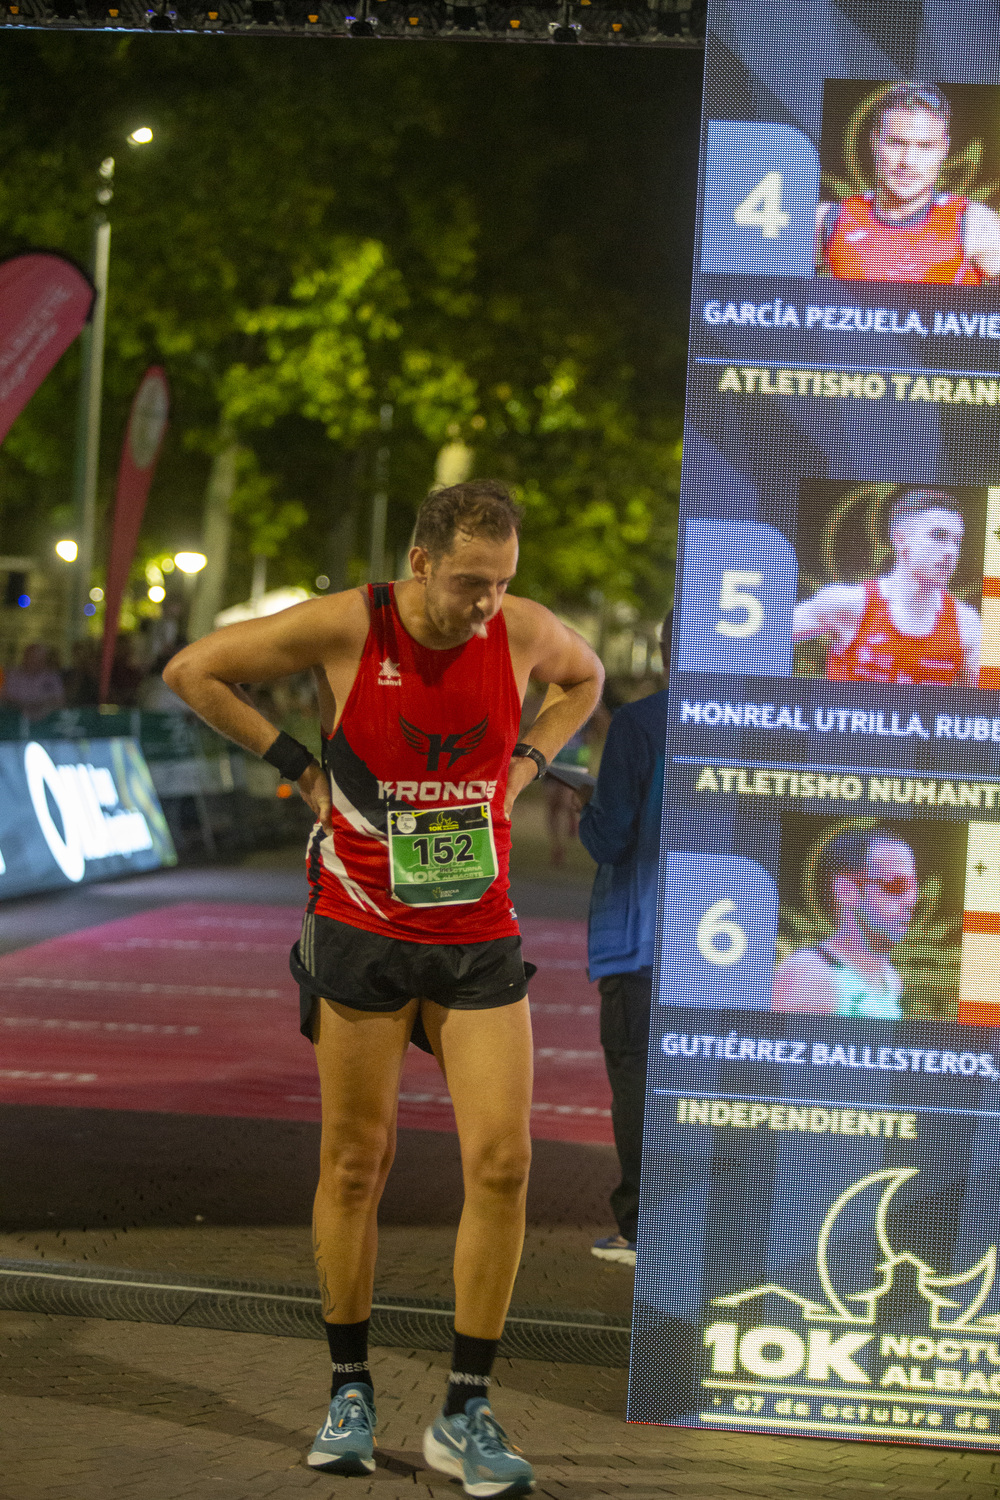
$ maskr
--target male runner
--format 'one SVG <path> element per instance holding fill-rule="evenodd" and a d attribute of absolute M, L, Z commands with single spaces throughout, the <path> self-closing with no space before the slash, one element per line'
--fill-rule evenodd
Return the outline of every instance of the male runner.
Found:
<path fill-rule="evenodd" d="M 903 984 L 888 955 L 909 930 L 919 890 L 913 851 L 891 829 L 877 827 L 867 831 L 846 832 L 833 837 L 822 852 L 817 869 L 817 883 L 836 930 L 826 942 L 793 953 L 775 969 L 772 1010 L 859 1018 L 894 1020 L 903 1018 L 899 999 Z"/>
<path fill-rule="evenodd" d="M 894 88 L 880 101 L 869 138 L 874 165 L 875 191 L 852 196 L 839 203 L 819 202 L 816 214 L 816 270 L 843 280 L 937 283 L 977 285 L 1000 274 L 1000 218 L 991 208 L 962 196 L 938 191 L 938 177 L 950 149 L 950 104 L 934 85 L 910 83 Z"/>
<path fill-rule="evenodd" d="M 521 1252 L 530 1146 L 532 1040 L 518 925 L 508 894 L 510 811 L 515 798 L 591 714 L 599 699 L 604 670 L 584 641 L 537 603 L 506 595 L 517 565 L 520 513 L 503 484 L 481 479 L 433 492 L 418 512 L 408 582 L 371 585 L 307 602 L 266 619 L 230 626 L 191 645 L 172 660 L 165 678 L 208 723 L 293 778 L 318 819 L 308 845 L 309 902 L 291 964 L 302 994 L 303 1030 L 315 1043 L 322 1098 L 321 1171 L 315 1206 L 314 1247 L 333 1367 L 332 1404 L 307 1461 L 314 1468 L 349 1474 L 372 1472 L 375 1411 L 367 1342 L 375 1263 L 378 1204 L 394 1154 L 398 1084 L 410 1036 L 436 1055 L 454 1103 L 466 1195 L 455 1251 L 456 1318 L 453 1365 L 443 1411 L 424 1436 L 424 1454 L 430 1466 L 463 1479 L 466 1494 L 482 1497 L 527 1493 L 535 1486 L 531 1466 L 513 1450 L 485 1398 Z M 323 730 L 323 765 L 251 707 L 237 686 L 308 669 L 317 679 Z M 525 741 L 517 743 L 521 706 L 530 676 L 552 686 Z"/>
<path fill-rule="evenodd" d="M 950 495 L 927 489 L 905 491 L 890 510 L 889 534 L 896 561 L 890 574 L 863 584 L 830 584 L 793 609 L 793 641 L 825 635 L 832 637 L 825 672 L 827 680 L 917 684 L 978 683 L 981 625 L 978 613 L 946 591 L 957 565 L 965 524 Z"/>

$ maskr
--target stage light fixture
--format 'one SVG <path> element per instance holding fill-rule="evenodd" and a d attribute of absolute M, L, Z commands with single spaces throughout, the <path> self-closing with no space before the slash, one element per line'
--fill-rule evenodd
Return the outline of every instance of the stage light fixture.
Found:
<path fill-rule="evenodd" d="M 174 555 L 174 563 L 181 571 L 188 575 L 193 575 L 199 572 L 206 566 L 207 560 L 204 554 L 191 551 L 181 551 Z"/>
<path fill-rule="evenodd" d="M 95 604 L 103 601 L 104 597 L 104 592 L 102 588 L 95 586 L 89 590 L 89 598 Z"/>
<path fill-rule="evenodd" d="M 55 552 L 59 558 L 68 563 L 76 561 L 78 554 L 78 545 L 75 540 L 66 538 L 58 541 L 55 545 Z"/>
<path fill-rule="evenodd" d="M 153 130 L 147 126 L 140 126 L 130 133 L 127 138 L 128 144 L 135 146 L 150 143 L 153 139 Z"/>
<path fill-rule="evenodd" d="M 148 588 L 147 594 L 150 601 L 154 603 L 160 603 L 166 598 L 166 590 L 160 585 L 153 585 Z"/>
<path fill-rule="evenodd" d="M 219 0 L 194 0 L 186 7 L 177 0 L 54 0 L 0 0 L 9 24 L 65 29 L 94 24 L 117 30 L 177 31 L 182 29 L 223 34 L 303 34 L 366 39 L 395 36 L 531 41 L 544 44 L 633 45 L 651 47 L 702 46 L 705 26 L 705 0 L 526 0 L 407 0 L 353 0 L 353 4 L 328 3 L 325 9 L 319 0 L 237 0 L 226 6 Z M 100 191 L 110 195 L 110 181 Z M 130 147 L 144 143 L 132 138 Z"/>

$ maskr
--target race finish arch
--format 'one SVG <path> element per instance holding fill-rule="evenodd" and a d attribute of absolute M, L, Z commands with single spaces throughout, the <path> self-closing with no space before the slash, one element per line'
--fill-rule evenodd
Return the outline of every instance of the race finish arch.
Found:
<path fill-rule="evenodd" d="M 1000 80 L 994 3 L 845 4 L 817 0 L 712 0 L 709 15 L 660 900 L 661 915 L 649 1081 L 629 1416 L 637 1422 L 1000 1449 L 1000 368 Z"/>

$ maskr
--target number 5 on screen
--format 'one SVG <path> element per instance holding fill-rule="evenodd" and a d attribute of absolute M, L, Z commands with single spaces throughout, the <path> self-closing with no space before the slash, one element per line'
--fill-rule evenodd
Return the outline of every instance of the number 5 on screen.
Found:
<path fill-rule="evenodd" d="M 792 663 L 791 628 L 798 569 L 794 551 L 785 537 L 773 527 L 759 523 L 691 520 L 685 530 L 680 596 L 680 636 L 677 666 L 683 671 L 714 672 L 780 676 L 790 675 Z"/>
<path fill-rule="evenodd" d="M 763 606 L 755 593 L 747 591 L 761 588 L 764 576 L 758 572 L 727 570 L 722 573 L 718 608 L 722 611 L 745 611 L 743 618 L 736 620 L 721 618 L 716 621 L 715 629 L 717 633 L 734 638 L 742 638 L 756 634 L 760 630 L 764 620 Z"/>
<path fill-rule="evenodd" d="M 788 125 L 721 121 L 709 121 L 705 154 L 700 271 L 797 276 L 814 275 L 815 211 L 819 189 L 819 164 L 816 150 L 806 136 Z"/>

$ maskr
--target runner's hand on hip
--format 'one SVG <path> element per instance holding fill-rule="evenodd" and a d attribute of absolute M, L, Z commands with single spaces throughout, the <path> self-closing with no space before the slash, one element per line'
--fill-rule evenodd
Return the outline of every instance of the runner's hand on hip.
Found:
<path fill-rule="evenodd" d="M 511 761 L 508 772 L 506 793 L 504 805 L 504 815 L 509 819 L 515 799 L 525 787 L 538 778 L 538 771 L 535 762 L 527 757 L 517 757 Z"/>
<path fill-rule="evenodd" d="M 332 829 L 330 788 L 327 774 L 318 763 L 314 763 L 306 769 L 296 783 L 301 796 L 313 812 L 318 822 L 327 830 Z"/>

